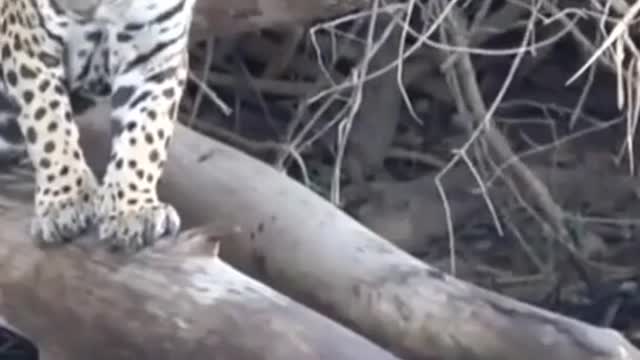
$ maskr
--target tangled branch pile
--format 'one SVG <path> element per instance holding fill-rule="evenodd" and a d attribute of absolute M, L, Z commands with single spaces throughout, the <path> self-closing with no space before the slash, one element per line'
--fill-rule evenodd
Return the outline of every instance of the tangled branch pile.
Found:
<path fill-rule="evenodd" d="M 639 211 L 635 181 L 635 128 L 639 110 L 637 28 L 635 21 L 640 5 L 622 0 L 568 1 L 537 0 L 431 1 L 402 0 L 397 2 L 374 0 L 369 8 L 311 26 L 291 25 L 193 44 L 191 84 L 184 103 L 183 123 L 250 153 L 294 177 L 407 251 L 456 275 L 509 295 L 603 325 L 618 327 L 634 339 L 633 300 L 639 300 L 636 290 L 638 246 L 636 221 Z"/>

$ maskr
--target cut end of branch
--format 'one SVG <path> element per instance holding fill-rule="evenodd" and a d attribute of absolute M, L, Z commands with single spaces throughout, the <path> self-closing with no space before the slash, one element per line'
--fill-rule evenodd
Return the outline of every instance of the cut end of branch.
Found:
<path fill-rule="evenodd" d="M 178 235 L 175 241 L 166 242 L 158 246 L 161 251 L 190 256 L 202 256 L 216 258 L 219 254 L 221 243 L 232 240 L 243 233 L 240 226 L 225 227 L 214 225 L 206 225 L 187 230 Z"/>

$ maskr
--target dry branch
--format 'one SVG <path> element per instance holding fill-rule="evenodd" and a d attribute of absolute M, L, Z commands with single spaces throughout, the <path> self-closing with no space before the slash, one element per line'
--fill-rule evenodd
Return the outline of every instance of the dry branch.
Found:
<path fill-rule="evenodd" d="M 381 76 L 372 80 L 363 88 L 362 101 L 351 132 L 349 136 L 349 149 L 347 156 L 348 173 L 355 182 L 361 185 L 365 182 L 366 175 L 379 170 L 396 134 L 396 128 L 401 118 L 398 114 L 402 103 L 402 97 L 397 84 L 396 73 L 397 69 L 393 69 Z M 393 62 L 397 56 L 401 35 L 401 30 L 397 27 L 390 31 L 388 36 L 376 54 L 372 55 L 369 65 L 372 71 L 376 71 Z M 378 32 L 383 33 L 389 26 L 393 26 L 391 17 L 380 13 L 378 21 Z"/>
<path fill-rule="evenodd" d="M 41 359 L 53 360 L 120 359 L 214 359 L 218 360 L 301 359 L 369 359 L 392 360 L 393 356 L 363 338 L 240 273 L 212 255 L 209 241 L 197 235 L 176 245 L 169 242 L 128 259 L 111 254 L 88 244 L 93 238 L 89 235 L 76 245 L 43 251 L 35 246 L 25 235 L 31 207 L 15 202 L 10 209 L 0 212 L 0 307 L 0 324 L 7 323 L 38 344 Z"/>
<path fill-rule="evenodd" d="M 194 225 L 215 221 L 230 228 L 239 226 L 245 233 L 221 245 L 222 256 L 231 263 L 264 279 L 271 285 L 344 322 L 409 359 L 541 359 L 640 359 L 640 352 L 615 331 L 592 326 L 494 294 L 446 275 L 408 255 L 364 227 L 309 190 L 266 165 L 236 150 L 207 138 L 179 125 L 176 130 L 165 179 L 160 188 L 162 196 L 176 205 L 180 213 Z M 83 124 L 84 142 L 92 145 L 89 157 L 96 162 L 95 149 L 106 155 L 106 121 Z"/>

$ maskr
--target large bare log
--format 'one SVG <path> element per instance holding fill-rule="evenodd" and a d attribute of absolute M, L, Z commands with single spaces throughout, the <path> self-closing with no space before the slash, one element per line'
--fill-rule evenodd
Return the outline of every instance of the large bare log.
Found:
<path fill-rule="evenodd" d="M 25 234 L 32 207 L 16 201 L 0 213 L 0 325 L 10 325 L 35 342 L 43 360 L 192 359 L 240 360 L 281 359 L 335 359 L 350 360 L 367 359 L 394 360 L 393 356 L 361 337 L 233 269 L 213 255 L 214 243 L 199 235 L 183 239 L 177 243 L 167 242 L 130 258 L 115 255 L 90 244 L 94 238 L 88 235 L 76 245 L 40 250 Z M 0 194 L 8 190 L 5 185 Z M 0 204 L 8 204 L 5 198 Z M 0 347 L 0 358 L 4 358 Z"/>
<path fill-rule="evenodd" d="M 221 255 L 232 264 L 264 280 L 278 289 L 344 322 L 408 359 L 551 359 L 640 359 L 640 352 L 615 331 L 593 326 L 495 294 L 449 276 L 412 257 L 367 229 L 314 193 L 263 163 L 178 124 L 164 180 L 160 186 L 162 196 L 173 203 L 181 214 L 196 226 L 213 220 L 230 228 L 238 226 L 245 234 L 221 244 Z M 108 123 L 95 121 L 82 124 L 82 136 L 91 149 L 89 156 L 97 166 L 105 161 L 95 156 L 97 150 L 105 155 Z"/>
<path fill-rule="evenodd" d="M 308 0 L 304 1 L 296 0 L 198 0 L 194 16 L 192 35 L 194 39 L 206 37 L 212 34 L 219 35 L 227 35 L 276 25 L 297 24 L 305 23 L 315 20 L 343 14 L 366 6 L 372 1 L 368 0 Z"/>
<path fill-rule="evenodd" d="M 195 7 L 192 33 L 194 39 L 207 37 L 213 34 L 218 35 L 228 35 L 278 25 L 287 25 L 306 23 L 315 20 L 340 15 L 367 6 L 372 0 L 308 0 L 304 1 L 296 0 L 198 0 Z M 79 11 L 86 11 L 96 6 L 99 0 L 57 0 L 62 6 Z"/>

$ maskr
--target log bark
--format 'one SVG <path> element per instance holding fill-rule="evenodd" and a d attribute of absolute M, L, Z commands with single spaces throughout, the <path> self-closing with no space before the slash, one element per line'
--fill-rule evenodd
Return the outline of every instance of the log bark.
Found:
<path fill-rule="evenodd" d="M 640 359 L 640 352 L 616 331 L 593 326 L 495 294 L 449 276 L 414 258 L 364 227 L 311 191 L 265 164 L 178 124 L 164 178 L 160 186 L 161 196 L 174 204 L 190 226 L 206 224 L 212 220 L 229 228 L 238 226 L 243 234 L 221 244 L 221 256 L 235 266 L 259 278 L 283 292 L 350 326 L 407 359 L 567 359 Z M 105 162 L 107 121 L 82 124 L 82 136 L 91 149 L 89 157 L 98 168 Z"/>
<path fill-rule="evenodd" d="M 25 234 L 32 207 L 15 200 L 10 208 L 0 212 L 0 324 L 8 325 L 35 342 L 43 360 L 190 359 L 242 360 L 269 359 L 341 359 L 348 360 L 367 359 L 394 360 L 393 356 L 361 337 L 235 270 L 212 254 L 212 246 L 203 233 L 191 232 L 192 236 L 177 243 L 167 242 L 129 258 L 112 254 L 96 246 L 91 235 L 86 236 L 74 245 L 39 250 Z"/>
<path fill-rule="evenodd" d="M 296 0 L 199 0 L 196 4 L 196 9 L 194 13 L 192 39 L 203 39 L 213 34 L 218 35 L 229 35 L 241 32 L 254 30 L 270 26 L 299 24 L 343 14 L 370 5 L 371 0 L 308 0 L 304 1 Z"/>

